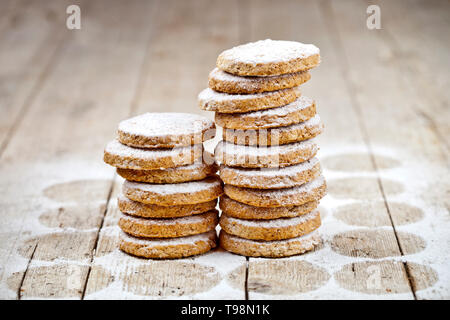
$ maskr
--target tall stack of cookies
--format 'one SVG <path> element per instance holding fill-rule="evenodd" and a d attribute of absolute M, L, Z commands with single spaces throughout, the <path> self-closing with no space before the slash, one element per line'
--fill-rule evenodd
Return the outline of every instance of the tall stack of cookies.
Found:
<path fill-rule="evenodd" d="M 215 173 L 218 169 L 211 154 L 204 152 L 203 142 L 215 137 L 215 126 L 213 122 L 198 115 L 182 113 L 148 113 L 122 121 L 118 128 L 118 138 L 107 145 L 104 152 L 104 161 L 117 168 L 117 173 L 125 179 L 122 188 L 122 193 L 118 198 L 118 207 L 122 213 L 119 222 L 121 230 L 120 249 L 132 255 L 148 258 L 180 258 L 205 253 L 216 246 L 217 237 L 215 229 L 218 222 L 218 213 L 216 209 L 217 199 L 223 192 L 222 183 Z"/>
<path fill-rule="evenodd" d="M 320 214 L 317 208 L 319 200 L 326 194 L 326 184 L 321 172 L 321 167 L 316 155 L 318 148 L 314 138 L 324 130 L 313 99 L 301 95 L 299 86 L 311 78 L 309 71 L 320 63 L 320 52 L 316 46 L 289 41 L 264 40 L 235 47 L 221 53 L 217 60 L 217 67 L 209 74 L 209 87 L 199 94 L 199 105 L 203 110 L 214 111 L 216 123 L 223 128 L 223 140 L 216 146 L 215 156 L 220 165 L 220 176 L 225 184 L 224 189 L 225 194 L 220 198 L 221 218 L 220 244 L 225 250 L 247 256 L 280 257 L 300 254 L 313 249 L 321 241 L 317 230 L 321 224 Z"/>

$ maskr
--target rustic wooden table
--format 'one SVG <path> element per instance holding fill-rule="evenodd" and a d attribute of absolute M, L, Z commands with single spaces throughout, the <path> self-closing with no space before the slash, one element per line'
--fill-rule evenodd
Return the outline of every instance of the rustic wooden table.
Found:
<path fill-rule="evenodd" d="M 366 26 L 368 1 L 321 1 L 225 1 L 219 0 L 167 1 L 49 1 L 1 0 L 0 7 L 0 189 L 1 214 L 0 235 L 0 299 L 46 298 L 245 299 L 337 299 L 341 298 L 380 299 L 450 299 L 449 136 L 449 53 L 450 5 L 448 1 L 380 1 L 382 30 L 369 30 Z M 316 99 L 326 130 L 319 140 L 321 147 L 320 156 L 329 185 L 329 194 L 322 203 L 324 246 L 314 252 L 301 256 L 283 259 L 248 259 L 219 250 L 194 258 L 171 261 L 154 261 L 130 257 L 117 249 L 117 211 L 115 198 L 120 191 L 120 181 L 113 169 L 102 162 L 103 147 L 114 135 L 119 121 L 132 115 L 150 111 L 178 111 L 200 113 L 196 100 L 197 93 L 206 86 L 208 74 L 220 52 L 239 43 L 266 38 L 296 40 L 320 46 L 323 61 L 303 90 L 304 94 Z M 81 6 L 81 30 L 67 30 L 66 25 L 66 7 L 74 2 Z"/>

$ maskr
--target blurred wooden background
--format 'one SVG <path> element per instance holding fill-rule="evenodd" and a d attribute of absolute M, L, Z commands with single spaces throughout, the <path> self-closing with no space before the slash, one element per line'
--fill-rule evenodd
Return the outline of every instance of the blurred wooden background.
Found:
<path fill-rule="evenodd" d="M 337 299 L 341 298 L 422 299 L 450 298 L 449 136 L 449 53 L 450 5 L 448 1 L 374 1 L 381 9 L 381 30 L 369 30 L 366 26 L 368 1 L 259 0 L 233 1 L 200 0 L 180 1 L 125 1 L 115 0 L 73 1 L 1 0 L 0 5 L 0 244 L 0 299 L 45 298 L 95 298 L 272 299 Z M 322 204 L 324 247 L 312 253 L 286 259 L 248 259 L 219 250 L 200 257 L 173 261 L 148 261 L 127 256 L 116 249 L 117 211 L 115 200 L 120 184 L 113 169 L 102 163 L 103 146 L 115 135 L 117 122 L 132 115 L 150 111 L 176 111 L 202 113 L 197 106 L 196 96 L 207 84 L 207 78 L 220 51 L 242 43 L 266 38 L 292 40 L 315 44 L 321 49 L 322 65 L 312 71 L 312 78 L 304 87 L 304 94 L 315 99 L 327 130 L 319 139 L 325 176 L 329 182 L 329 194 Z M 67 30 L 66 9 L 71 3 L 81 6 L 81 30 Z"/>

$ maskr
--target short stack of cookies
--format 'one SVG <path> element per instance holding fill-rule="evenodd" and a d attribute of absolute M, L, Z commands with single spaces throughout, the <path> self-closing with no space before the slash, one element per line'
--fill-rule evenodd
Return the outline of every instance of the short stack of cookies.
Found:
<path fill-rule="evenodd" d="M 107 145 L 104 152 L 104 161 L 117 168 L 117 173 L 125 179 L 122 188 L 122 193 L 118 198 L 118 207 L 122 213 L 118 224 L 122 231 L 120 237 L 120 248 L 129 254 L 147 258 L 180 258 L 204 253 L 216 247 L 217 239 L 215 228 L 218 222 L 217 199 L 223 192 L 222 183 L 215 173 L 218 169 L 211 154 L 204 152 L 203 142 L 215 137 L 215 126 L 213 122 L 198 115 L 183 113 L 148 113 L 122 121 L 118 126 L 118 138 Z"/>
<path fill-rule="evenodd" d="M 314 100 L 301 95 L 299 86 L 311 78 L 309 71 L 320 63 L 320 50 L 314 45 L 288 41 L 263 40 L 238 46 L 221 53 L 217 60 L 217 67 L 209 74 L 209 87 L 198 95 L 201 110 L 215 111 L 216 124 L 223 127 L 223 140 L 216 146 L 215 156 L 220 165 L 220 176 L 224 183 L 224 195 L 220 198 L 221 220 L 220 244 L 225 250 L 247 256 L 282 257 L 300 254 L 315 248 L 322 241 L 317 230 L 321 224 L 320 214 L 317 208 L 319 200 L 326 194 L 326 183 L 322 175 L 320 163 L 315 156 L 318 150 L 314 137 L 323 132 L 323 125 L 317 113 Z"/>

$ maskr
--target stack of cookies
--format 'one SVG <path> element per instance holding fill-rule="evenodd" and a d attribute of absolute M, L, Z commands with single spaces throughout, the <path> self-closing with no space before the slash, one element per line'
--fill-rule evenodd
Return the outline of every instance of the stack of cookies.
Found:
<path fill-rule="evenodd" d="M 104 161 L 117 168 L 117 173 L 125 179 L 122 189 L 122 193 L 118 198 L 118 207 L 122 213 L 119 222 L 122 232 L 120 238 L 120 248 L 130 254 L 147 258 L 180 258 L 204 253 L 215 247 L 217 238 L 215 228 L 218 222 L 218 213 L 215 209 L 218 197 L 223 193 L 222 183 L 216 174 L 217 166 L 212 155 L 204 152 L 203 142 L 215 137 L 215 126 L 213 122 L 198 115 L 182 113 L 148 113 L 120 122 L 118 130 L 118 138 L 107 145 L 104 152 Z"/>
<path fill-rule="evenodd" d="M 321 172 L 321 167 L 316 155 L 318 148 L 314 138 L 323 131 L 323 125 L 317 113 L 314 100 L 301 95 L 299 86 L 310 79 L 309 70 L 320 64 L 320 52 L 316 46 L 289 41 L 264 40 L 235 47 L 220 54 L 217 60 L 217 67 L 209 74 L 209 87 L 199 94 L 199 105 L 204 110 L 215 111 L 216 124 L 223 127 L 223 139 L 215 149 L 215 158 L 221 165 L 219 174 L 224 183 L 224 195 L 220 198 L 221 218 L 220 245 L 228 251 L 247 256 L 281 257 L 304 253 L 312 249 L 321 242 L 317 230 L 321 223 L 320 214 L 317 208 L 319 200 L 326 194 L 326 184 Z"/>

